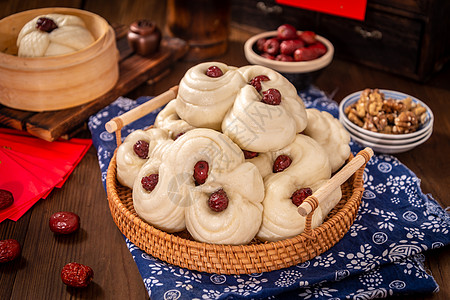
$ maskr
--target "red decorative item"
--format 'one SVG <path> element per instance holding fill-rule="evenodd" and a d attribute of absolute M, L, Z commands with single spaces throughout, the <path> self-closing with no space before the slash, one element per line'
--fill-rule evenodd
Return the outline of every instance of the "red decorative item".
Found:
<path fill-rule="evenodd" d="M 297 207 L 301 205 L 306 198 L 312 195 L 312 191 L 311 188 L 300 188 L 293 193 L 291 197 L 292 203 L 297 206 Z"/>
<path fill-rule="evenodd" d="M 141 140 L 139 140 L 133 145 L 133 149 L 135 153 L 138 157 L 143 159 L 147 159 L 149 150 L 149 143 L 145 141 Z"/>
<path fill-rule="evenodd" d="M 251 159 L 256 157 L 260 154 L 257 152 L 250 151 L 244 150 L 243 151 L 245 159 Z"/>
<path fill-rule="evenodd" d="M 55 188 L 61 188 L 73 170 L 78 164 L 89 148 L 92 144 L 92 140 L 88 139 L 81 139 L 73 138 L 69 140 L 59 140 L 52 142 L 48 142 L 30 135 L 26 132 L 5 128 L 0 128 L 0 189 L 9 190 L 14 196 L 14 200 L 13 204 L 6 208 L 0 210 L 0 222 L 6 219 L 10 219 L 16 221 L 38 201 L 46 198 L 49 193 Z"/>
<path fill-rule="evenodd" d="M 271 80 L 265 75 L 259 75 L 251 79 L 250 84 L 251 85 L 259 92 L 260 92 L 262 87 L 261 86 L 261 81 L 266 81 Z"/>
<path fill-rule="evenodd" d="M 38 19 L 36 23 L 36 28 L 44 32 L 50 33 L 51 32 L 55 29 L 59 28 L 58 27 L 52 19 L 42 17 Z"/>
<path fill-rule="evenodd" d="M 315 11 L 339 16 L 344 17 L 350 18 L 362 21 L 364 20 L 367 2 L 367 0 L 317 0 L 313 1 L 309 0 L 276 0 L 276 2 L 283 5 L 287 5 Z"/>

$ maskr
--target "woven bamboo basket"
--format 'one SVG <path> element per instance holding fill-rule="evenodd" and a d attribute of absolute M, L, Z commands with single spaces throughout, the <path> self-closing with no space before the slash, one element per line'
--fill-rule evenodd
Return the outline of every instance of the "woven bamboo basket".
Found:
<path fill-rule="evenodd" d="M 343 168 L 331 178 L 325 186 L 306 199 L 299 208 L 299 213 L 306 216 L 306 225 L 303 233 L 291 238 L 275 242 L 263 242 L 255 240 L 247 245 L 221 245 L 198 242 L 192 239 L 188 232 L 170 234 L 153 227 L 138 216 L 133 207 L 132 192 L 130 188 L 122 186 L 117 180 L 116 165 L 116 152 L 109 164 L 106 181 L 107 192 L 109 205 L 114 221 L 122 233 L 139 248 L 156 258 L 171 264 L 188 269 L 219 274 L 248 274 L 272 271 L 292 266 L 309 260 L 331 248 L 347 233 L 355 218 L 360 205 L 363 191 L 363 171 L 367 162 L 373 154 L 371 148 L 366 148 L 355 156 L 351 155 Z M 121 140 L 120 133 L 121 127 L 142 116 L 172 99 L 176 93 L 176 89 L 172 89 L 156 98 L 121 116 L 110 121 L 106 126 L 107 130 L 116 133 L 118 146 Z M 314 229 L 310 228 L 313 210 L 318 206 L 319 199 L 340 185 L 342 192 L 342 199 L 330 213 L 322 224 Z"/>
<path fill-rule="evenodd" d="M 0 20 L 0 104 L 16 109 L 39 112 L 65 109 L 81 105 L 90 102 L 103 95 L 114 87 L 119 77 L 119 53 L 117 49 L 114 31 L 104 18 L 91 12 L 73 8 L 52 7 L 28 10 L 11 15 Z M 94 43 L 83 49 L 68 54 L 46 57 L 17 57 L 18 50 L 16 41 L 20 31 L 27 22 L 38 16 L 53 13 L 76 16 L 82 19 L 95 39 Z"/>

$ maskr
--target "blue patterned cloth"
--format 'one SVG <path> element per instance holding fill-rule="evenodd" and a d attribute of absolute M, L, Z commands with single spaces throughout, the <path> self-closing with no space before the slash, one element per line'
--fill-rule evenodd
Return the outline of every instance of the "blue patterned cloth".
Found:
<path fill-rule="evenodd" d="M 423 193 L 420 188 L 420 179 L 398 160 L 394 156 L 377 153 L 367 164 L 364 174 L 365 190 L 361 206 L 354 223 L 344 238 L 328 251 L 304 263 L 291 267 L 271 272 L 245 275 L 222 275 L 193 271 L 168 264 L 152 257 L 142 251 L 125 238 L 126 243 L 137 265 L 151 299 L 366 299 L 381 298 L 397 295 L 437 292 L 439 288 L 432 276 L 424 267 L 424 252 L 450 244 L 450 218 L 448 213 L 429 195 Z M 93 142 L 98 151 L 98 157 L 104 185 L 109 162 L 116 146 L 115 136 L 106 132 L 104 126 L 107 121 L 149 100 L 152 97 L 141 97 L 135 101 L 121 97 L 113 103 L 90 117 L 88 125 L 92 133 Z M 328 111 L 338 118 L 338 106 L 321 91 L 313 86 L 299 93 L 307 107 Z M 144 128 L 152 124 L 159 109 L 122 129 L 122 137 L 126 137 L 132 130 Z M 355 143 L 351 142 L 351 151 L 355 154 L 362 148 Z"/>

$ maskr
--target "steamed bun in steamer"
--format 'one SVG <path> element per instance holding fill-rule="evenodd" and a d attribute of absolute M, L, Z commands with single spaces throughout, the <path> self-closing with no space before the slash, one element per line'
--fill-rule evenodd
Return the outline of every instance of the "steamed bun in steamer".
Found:
<path fill-rule="evenodd" d="M 52 14 L 38 16 L 25 24 L 19 33 L 17 40 L 18 52 L 18 56 L 25 57 L 37 57 L 61 55 L 71 53 L 84 48 L 95 42 L 94 38 L 85 25 L 82 19 L 74 15 Z M 36 28 L 40 18 L 45 18 L 53 21 L 58 27 L 48 32 Z"/>

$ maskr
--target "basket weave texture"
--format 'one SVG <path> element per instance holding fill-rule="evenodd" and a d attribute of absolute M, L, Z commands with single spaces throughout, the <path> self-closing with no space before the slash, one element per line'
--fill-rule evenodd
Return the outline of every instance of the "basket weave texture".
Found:
<path fill-rule="evenodd" d="M 363 173 L 365 164 L 361 167 L 341 186 L 342 194 L 341 200 L 329 214 L 322 225 L 312 230 L 307 228 L 303 233 L 294 237 L 276 242 L 266 242 L 254 241 L 247 245 L 221 245 L 202 243 L 193 240 L 187 232 L 170 234 L 153 227 L 138 216 L 133 207 L 132 190 L 123 186 L 117 181 L 116 172 L 116 155 L 115 153 L 108 168 L 106 183 L 109 205 L 114 221 L 122 233 L 134 244 L 148 254 L 165 262 L 187 269 L 219 274 L 248 274 L 272 271 L 291 266 L 307 261 L 326 251 L 336 244 L 345 234 L 353 223 L 360 205 L 363 191 Z M 352 154 L 349 159 L 353 158 Z"/>

